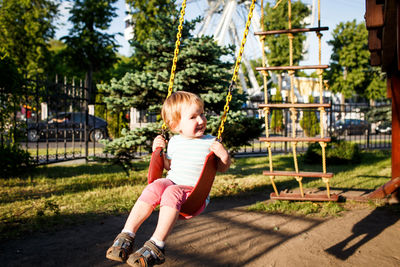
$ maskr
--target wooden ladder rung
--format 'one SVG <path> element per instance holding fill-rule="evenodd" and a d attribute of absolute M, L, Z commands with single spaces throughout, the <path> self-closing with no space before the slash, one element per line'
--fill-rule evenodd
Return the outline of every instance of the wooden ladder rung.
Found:
<path fill-rule="evenodd" d="M 325 138 L 317 137 L 261 137 L 260 136 L 259 141 L 266 142 L 330 142 L 332 138 L 328 137 L 323 137 Z"/>
<path fill-rule="evenodd" d="M 279 193 L 278 197 L 275 193 L 271 193 L 270 195 L 270 199 L 277 200 L 288 200 L 307 201 L 335 201 L 335 202 L 339 200 L 339 195 L 335 194 L 333 194 L 328 197 L 327 195 L 319 194 L 304 194 L 304 197 L 300 194 L 292 193 Z"/>
<path fill-rule="evenodd" d="M 310 28 L 298 28 L 290 29 L 272 30 L 260 32 L 255 32 L 254 35 L 259 35 L 261 36 L 278 34 L 295 33 L 312 32 L 316 32 L 329 30 L 329 27 L 314 27 Z"/>
<path fill-rule="evenodd" d="M 327 108 L 331 107 L 331 104 L 327 103 L 320 104 L 318 103 L 293 103 L 295 104 L 287 103 L 273 103 L 269 104 L 259 104 L 259 108 L 269 107 L 270 108 L 318 108 L 320 107 Z"/>
<path fill-rule="evenodd" d="M 293 70 L 312 69 L 326 69 L 330 66 L 326 65 L 304 65 L 302 66 L 282 66 L 264 67 L 256 67 L 256 70 L 259 71 L 267 71 L 272 70 L 270 71 L 277 70 Z"/>
<path fill-rule="evenodd" d="M 263 171 L 263 175 L 268 176 L 290 176 L 294 177 L 298 176 L 299 177 L 316 177 L 331 178 L 333 177 L 333 173 L 312 172 L 301 172 L 297 173 L 293 171 L 272 171 L 274 172 L 268 171 Z"/>

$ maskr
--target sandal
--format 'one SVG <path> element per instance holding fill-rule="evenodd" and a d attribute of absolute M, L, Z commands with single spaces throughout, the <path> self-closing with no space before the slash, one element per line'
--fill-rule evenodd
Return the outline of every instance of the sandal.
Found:
<path fill-rule="evenodd" d="M 130 255 L 127 261 L 127 264 L 134 267 L 152 267 L 150 266 L 161 264 L 165 262 L 165 260 L 164 249 L 159 249 L 161 248 L 157 247 L 153 241 L 150 240 L 145 242 L 144 246 L 134 253 Z"/>
<path fill-rule="evenodd" d="M 134 238 L 132 237 L 127 233 L 122 233 L 118 234 L 114 241 L 112 246 L 107 250 L 106 254 L 106 258 L 112 260 L 121 262 L 125 262 L 130 254 L 133 252 L 133 248 Z"/>

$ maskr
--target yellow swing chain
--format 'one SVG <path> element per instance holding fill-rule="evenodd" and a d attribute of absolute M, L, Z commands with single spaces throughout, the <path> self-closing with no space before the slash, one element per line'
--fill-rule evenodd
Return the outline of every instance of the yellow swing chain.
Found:
<path fill-rule="evenodd" d="M 172 94 L 174 81 L 179 51 L 180 44 L 180 40 L 182 35 L 182 31 L 185 13 L 186 5 L 186 0 L 184 0 L 182 3 L 180 14 L 178 30 L 178 32 L 176 36 L 176 40 L 174 54 L 173 63 L 171 69 L 171 73 L 169 82 L 168 93 L 166 97 L 166 100 Z M 166 126 L 165 122 L 163 122 L 162 129 L 163 133 L 167 130 L 167 126 Z"/>
<path fill-rule="evenodd" d="M 232 90 L 237 78 L 238 73 L 242 56 L 248 33 L 251 22 L 251 18 L 252 18 L 256 0 L 252 0 L 252 4 L 251 4 L 242 41 L 238 56 L 236 60 L 233 76 L 229 88 L 228 93 L 226 97 L 226 103 L 224 107 L 224 112 L 221 118 L 221 123 L 219 127 L 218 132 L 217 140 L 221 140 L 221 136 L 224 130 L 224 124 L 227 118 L 227 114 L 229 111 L 229 104 L 232 99 Z M 177 59 L 179 52 L 180 41 L 184 18 L 186 6 L 186 0 L 183 0 L 180 15 L 177 37 L 174 54 L 173 63 L 171 70 L 171 74 L 169 84 L 168 93 L 166 99 L 172 94 L 176 68 Z M 165 131 L 168 129 L 164 121 L 161 129 Z"/>
<path fill-rule="evenodd" d="M 251 18 L 252 18 L 256 0 L 252 0 L 247 20 L 245 29 L 244 31 L 240 49 L 236 61 L 233 75 L 229 86 L 228 93 L 226 97 L 226 103 L 224 107 L 224 112 L 222 116 L 221 117 L 221 122 L 218 131 L 217 140 L 222 141 L 221 137 L 224 130 L 224 122 L 225 124 L 227 118 L 227 114 L 229 111 L 229 104 L 232 99 L 232 90 L 237 78 L 240 66 L 240 64 L 246 41 L 251 22 Z"/>

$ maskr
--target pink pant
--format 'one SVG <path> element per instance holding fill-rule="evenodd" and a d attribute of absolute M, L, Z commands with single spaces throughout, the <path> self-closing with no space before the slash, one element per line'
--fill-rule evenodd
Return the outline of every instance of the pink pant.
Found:
<path fill-rule="evenodd" d="M 174 184 L 171 180 L 163 178 L 156 180 L 152 183 L 146 186 L 138 200 L 140 200 L 147 203 L 155 208 L 159 203 L 161 207 L 162 206 L 166 206 L 174 208 L 179 211 L 182 205 L 190 194 L 193 189 L 191 186 L 179 185 Z"/>

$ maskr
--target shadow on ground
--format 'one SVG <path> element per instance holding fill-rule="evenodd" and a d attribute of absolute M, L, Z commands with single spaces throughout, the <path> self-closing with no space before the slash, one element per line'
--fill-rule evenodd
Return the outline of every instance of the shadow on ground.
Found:
<path fill-rule="evenodd" d="M 247 211 L 247 206 L 266 199 L 265 193 L 245 197 L 214 199 L 205 213 L 188 221 L 179 221 L 168 240 L 166 253 L 167 261 L 162 265 L 166 267 L 175 266 L 311 266 L 357 266 L 366 265 L 399 266 L 400 257 L 393 256 L 400 245 L 399 220 L 398 214 L 388 213 L 383 210 L 366 210 L 346 212 L 343 217 L 333 218 L 322 218 L 260 213 Z M 127 216 L 113 216 L 95 222 L 71 227 L 52 233 L 37 233 L 17 240 L 7 241 L 0 244 L 0 261 L 3 266 L 128 266 L 105 259 L 105 252 L 123 226 Z M 143 225 L 137 234 L 136 247 L 142 245 L 151 235 L 154 230 L 158 215 L 156 211 Z"/>
<path fill-rule="evenodd" d="M 340 259 L 345 260 L 351 256 L 361 247 L 380 234 L 386 229 L 394 224 L 400 220 L 400 216 L 383 216 L 385 212 L 381 209 L 377 208 L 378 209 L 373 210 L 370 214 L 355 224 L 352 228 L 352 234 L 350 235 L 342 241 L 326 249 L 326 253 L 327 252 L 336 257 Z"/>

